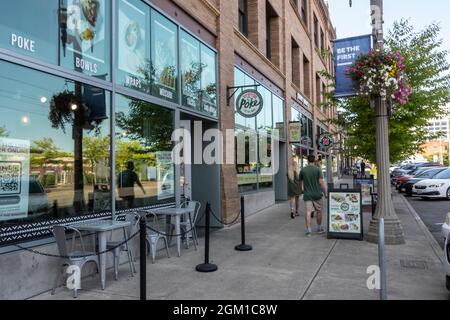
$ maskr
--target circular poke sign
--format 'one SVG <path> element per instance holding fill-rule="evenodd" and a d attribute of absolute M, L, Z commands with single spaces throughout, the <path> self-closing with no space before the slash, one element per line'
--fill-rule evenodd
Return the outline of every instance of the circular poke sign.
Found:
<path fill-rule="evenodd" d="M 241 93 L 237 98 L 236 103 L 236 111 L 242 116 L 248 118 L 252 118 L 258 115 L 261 111 L 263 107 L 263 97 L 257 90 L 251 89 L 250 90 L 246 90 Z"/>
<path fill-rule="evenodd" d="M 350 210 L 350 205 L 347 203 L 342 203 L 341 207 L 340 207 L 342 211 L 346 212 Z"/>
<path fill-rule="evenodd" d="M 326 133 L 324 134 L 323 134 L 319 137 L 318 142 L 319 146 L 322 148 L 328 149 L 329 148 L 334 144 L 334 140 L 331 134 Z"/>

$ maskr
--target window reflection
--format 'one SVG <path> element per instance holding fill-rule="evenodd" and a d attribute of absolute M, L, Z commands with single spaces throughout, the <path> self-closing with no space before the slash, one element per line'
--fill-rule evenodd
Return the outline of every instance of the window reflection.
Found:
<path fill-rule="evenodd" d="M 127 209 L 174 201 L 174 175 L 171 155 L 172 145 L 171 137 L 173 129 L 174 112 L 164 108 L 144 101 L 117 95 L 116 112 L 116 151 L 117 193 L 116 200 L 118 209 Z"/>
<path fill-rule="evenodd" d="M 5 62 L 0 62 L 0 110 L 2 117 L 0 124 L 0 197 L 0 220 L 11 222 L 58 218 L 106 211 L 110 210 L 109 171 L 109 96 L 104 90 L 63 79 Z"/>

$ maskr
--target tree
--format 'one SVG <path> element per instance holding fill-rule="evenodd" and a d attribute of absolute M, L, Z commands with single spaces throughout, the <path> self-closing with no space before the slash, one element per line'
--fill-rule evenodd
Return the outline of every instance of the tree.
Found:
<path fill-rule="evenodd" d="M 1 128 L 0 126 L 0 137 L 8 137 L 9 135 L 9 133 L 3 125 Z"/>
<path fill-rule="evenodd" d="M 395 23 L 393 29 L 387 34 L 386 47 L 390 50 L 398 50 L 404 56 L 407 67 L 406 71 L 412 90 L 409 102 L 402 106 L 393 105 L 389 125 L 390 159 L 393 163 L 407 158 L 421 151 L 422 144 L 433 137 L 428 133 L 427 124 L 429 119 L 437 117 L 443 113 L 442 107 L 450 102 L 450 65 L 447 58 L 447 52 L 441 49 L 442 41 L 439 37 L 441 28 L 438 24 L 432 24 L 417 33 L 407 19 Z M 347 132 L 348 136 L 347 142 L 349 150 L 354 157 L 361 157 L 375 164 L 376 160 L 375 127 L 375 113 L 368 98 L 358 97 L 340 100 L 332 99 L 331 103 L 336 104 L 343 110 L 339 115 L 336 123 L 343 127 Z"/>
<path fill-rule="evenodd" d="M 110 136 L 99 137 L 93 136 L 95 137 L 83 137 L 83 157 L 88 160 L 92 170 L 93 174 L 93 184 L 95 185 L 97 181 L 97 177 L 95 171 L 96 166 L 101 162 L 109 158 L 110 144 Z"/>

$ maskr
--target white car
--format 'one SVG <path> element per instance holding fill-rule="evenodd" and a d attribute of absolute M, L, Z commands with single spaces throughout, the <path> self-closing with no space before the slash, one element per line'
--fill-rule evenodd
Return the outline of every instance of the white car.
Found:
<path fill-rule="evenodd" d="M 446 219 L 446 220 L 442 227 L 442 234 L 445 239 L 444 256 L 444 266 L 446 274 L 446 286 L 449 291 L 450 289 L 450 213 L 448 213 Z"/>
<path fill-rule="evenodd" d="M 417 183 L 413 186 L 413 191 L 420 197 L 425 198 L 423 199 L 430 198 L 445 198 L 450 201 L 450 169 L 446 169 L 437 175 L 431 181 L 430 179 L 421 181 Z"/>

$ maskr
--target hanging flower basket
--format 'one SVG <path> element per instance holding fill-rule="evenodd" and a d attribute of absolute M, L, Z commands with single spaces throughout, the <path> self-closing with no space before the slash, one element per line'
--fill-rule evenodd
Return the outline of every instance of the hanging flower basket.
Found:
<path fill-rule="evenodd" d="M 364 96 L 379 96 L 384 100 L 391 100 L 396 103 L 403 105 L 408 102 L 411 91 L 410 85 L 405 73 L 406 66 L 404 57 L 397 51 L 393 52 L 379 51 L 372 51 L 367 54 L 361 55 L 350 68 L 347 69 L 347 75 L 359 85 L 359 95 Z"/>

